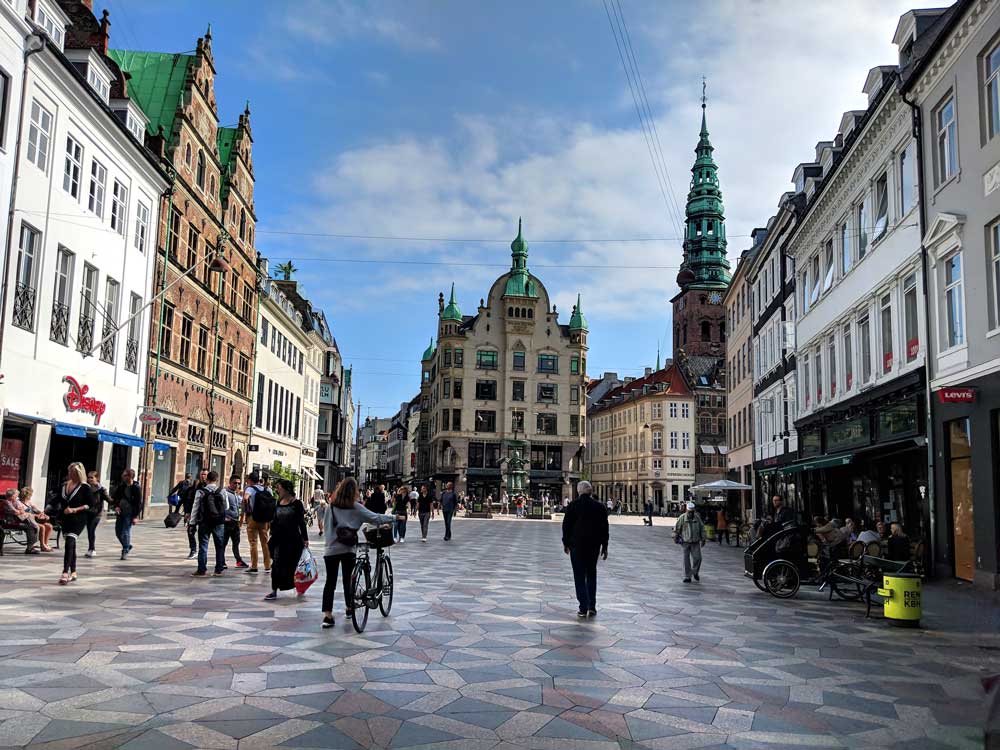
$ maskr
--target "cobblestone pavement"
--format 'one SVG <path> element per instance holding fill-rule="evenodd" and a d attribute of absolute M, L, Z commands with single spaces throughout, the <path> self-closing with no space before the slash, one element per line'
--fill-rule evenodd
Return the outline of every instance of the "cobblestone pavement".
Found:
<path fill-rule="evenodd" d="M 373 611 L 363 636 L 347 625 L 338 591 L 336 628 L 320 630 L 320 582 L 299 601 L 287 592 L 275 602 L 263 602 L 268 579 L 231 570 L 222 578 L 191 579 L 183 529 L 168 531 L 153 520 L 136 528 L 132 559 L 118 562 L 110 525 L 101 527 L 101 557 L 80 560 L 80 581 L 60 588 L 58 553 L 32 558 L 16 553 L 0 558 L 0 747 L 91 748 L 455 748 L 459 750 L 677 748 L 982 748 L 980 676 L 1000 670 L 995 604 L 927 588 L 924 631 L 902 631 L 863 617 L 863 608 L 806 591 L 787 603 L 768 597 L 742 577 L 739 550 L 707 546 L 701 585 L 680 582 L 680 555 L 665 526 L 612 525 L 611 559 L 600 565 L 599 614 L 593 621 L 578 622 L 568 561 L 562 552 L 556 523 L 459 520 L 451 543 L 444 543 L 439 520 L 425 545 L 413 534 L 392 552 L 397 579 L 395 603 L 388 619 Z M 962 633 L 937 629 L 965 605 Z"/>

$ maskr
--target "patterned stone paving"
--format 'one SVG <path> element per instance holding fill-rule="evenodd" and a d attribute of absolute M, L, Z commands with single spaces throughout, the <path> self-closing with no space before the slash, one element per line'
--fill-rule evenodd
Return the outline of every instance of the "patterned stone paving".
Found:
<path fill-rule="evenodd" d="M 357 636 L 344 619 L 338 592 L 336 628 L 320 630 L 319 583 L 300 601 L 286 593 L 276 602 L 263 602 L 267 579 L 231 570 L 221 579 L 190 579 L 183 530 L 167 531 L 152 521 L 137 528 L 131 560 L 118 562 L 108 526 L 102 527 L 103 557 L 80 560 L 80 582 L 58 588 L 59 559 L 11 554 L 0 559 L 0 747 L 256 750 L 270 748 L 454 748 L 462 750 L 678 748 L 981 748 L 981 675 L 1000 670 L 995 604 L 929 587 L 924 631 L 900 631 L 863 617 L 863 608 L 805 591 L 789 603 L 771 599 L 742 578 L 739 550 L 708 547 L 700 586 L 680 583 L 680 555 L 665 526 L 612 525 L 611 560 L 601 564 L 597 620 L 578 622 L 568 561 L 561 551 L 558 524 L 528 521 L 458 521 L 452 543 L 442 543 L 440 520 L 426 545 L 414 539 L 391 550 L 397 576 L 396 600 L 389 619 L 372 612 L 367 633 Z"/>

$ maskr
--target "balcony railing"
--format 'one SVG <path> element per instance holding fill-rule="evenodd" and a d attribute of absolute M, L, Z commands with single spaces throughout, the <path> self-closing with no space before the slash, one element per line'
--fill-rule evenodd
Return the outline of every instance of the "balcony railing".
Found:
<path fill-rule="evenodd" d="M 63 345 L 67 345 L 68 337 L 69 315 L 69 306 L 59 302 L 55 302 L 53 306 L 50 330 L 50 339 Z"/>
<path fill-rule="evenodd" d="M 77 345 L 77 350 L 86 356 L 89 356 L 93 345 L 93 339 L 95 323 L 93 318 L 81 314 L 78 326 Z"/>
<path fill-rule="evenodd" d="M 125 369 L 130 372 L 137 373 L 138 369 L 138 361 L 139 341 L 133 338 L 129 338 L 126 343 Z"/>
<path fill-rule="evenodd" d="M 115 353 L 116 327 L 112 321 L 105 321 L 102 330 L 102 339 L 100 355 L 101 361 L 113 364 L 115 360 Z"/>
<path fill-rule="evenodd" d="M 16 285 L 13 309 L 13 325 L 28 331 L 34 331 L 34 315 L 36 299 L 36 288 L 19 283 Z"/>

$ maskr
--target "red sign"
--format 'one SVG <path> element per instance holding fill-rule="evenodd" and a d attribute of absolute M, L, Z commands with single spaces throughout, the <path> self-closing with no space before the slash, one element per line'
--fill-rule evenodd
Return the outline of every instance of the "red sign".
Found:
<path fill-rule="evenodd" d="M 68 411 L 81 411 L 95 416 L 95 425 L 99 423 L 101 416 L 106 412 L 106 403 L 86 394 L 89 392 L 89 386 L 80 384 L 76 379 L 68 375 L 63 377 L 63 382 L 69 383 L 69 388 L 64 397 L 64 402 Z"/>
<path fill-rule="evenodd" d="M 830 392 L 832 398 L 836 395 L 836 381 L 831 381 L 830 386 Z"/>
<path fill-rule="evenodd" d="M 914 338 L 907 341 L 907 355 L 908 361 L 911 361 L 917 357 L 919 350 L 919 339 Z"/>
<path fill-rule="evenodd" d="M 937 392 L 940 403 L 974 403 L 976 396 L 976 389 L 972 387 L 959 387 L 957 388 L 941 388 Z"/>
<path fill-rule="evenodd" d="M 887 373 L 892 370 L 893 360 L 893 352 L 886 352 L 883 356 L 883 364 L 884 372 Z"/>
<path fill-rule="evenodd" d="M 852 373 L 848 373 L 846 379 L 846 391 L 850 391 L 853 381 L 853 375 Z"/>
<path fill-rule="evenodd" d="M 0 441 L 0 493 L 11 488 L 15 489 L 19 488 L 21 458 L 23 454 L 23 440 L 6 438 Z"/>

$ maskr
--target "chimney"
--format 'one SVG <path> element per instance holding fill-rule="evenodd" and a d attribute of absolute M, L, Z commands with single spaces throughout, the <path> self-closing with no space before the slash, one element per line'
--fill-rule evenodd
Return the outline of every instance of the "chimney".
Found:
<path fill-rule="evenodd" d="M 110 25 L 109 16 L 109 11 L 104 8 L 100 22 L 100 29 L 98 43 L 98 47 L 102 55 L 106 56 L 109 44 L 109 29 Z M 82 0 L 88 7 L 92 6 L 92 0 Z"/>
<path fill-rule="evenodd" d="M 652 368 L 650 367 L 646 367 L 644 371 L 644 376 L 650 376 L 652 373 Z"/>
<path fill-rule="evenodd" d="M 80 3 L 84 6 L 90 11 L 93 12 L 93 0 L 80 0 Z"/>

